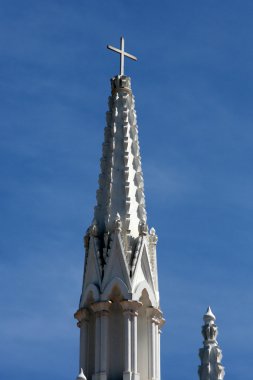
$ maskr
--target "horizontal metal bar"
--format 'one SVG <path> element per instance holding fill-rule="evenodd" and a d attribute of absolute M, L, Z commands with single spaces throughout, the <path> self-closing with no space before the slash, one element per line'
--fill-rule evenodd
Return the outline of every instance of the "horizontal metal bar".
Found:
<path fill-rule="evenodd" d="M 110 45 L 107 45 L 107 48 L 120 54 L 122 54 L 122 51 L 119 49 L 115 48 Z"/>
<path fill-rule="evenodd" d="M 120 54 L 122 54 L 127 57 L 132 59 L 133 60 L 137 61 L 137 57 L 134 56 L 126 52 L 124 52 L 121 50 L 114 47 L 110 45 L 107 45 L 107 47 L 108 49 L 116 52 Z"/>
<path fill-rule="evenodd" d="M 125 53 L 123 54 L 129 58 L 133 59 L 133 60 L 137 61 L 137 57 L 134 56 L 128 53 L 124 52 Z"/>

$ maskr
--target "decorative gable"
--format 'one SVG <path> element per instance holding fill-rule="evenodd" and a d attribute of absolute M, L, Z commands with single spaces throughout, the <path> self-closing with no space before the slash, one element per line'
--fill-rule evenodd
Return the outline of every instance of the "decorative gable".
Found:
<path fill-rule="evenodd" d="M 136 262 L 135 268 L 133 270 L 132 282 L 133 292 L 135 293 L 137 289 L 142 283 L 142 288 L 146 288 L 149 294 L 150 298 L 156 299 L 158 302 L 157 295 L 155 289 L 154 282 L 151 269 L 150 259 L 149 259 L 147 243 L 146 239 L 143 239 Z M 150 293 L 151 291 L 152 295 Z"/>
<path fill-rule="evenodd" d="M 102 274 L 102 270 L 100 262 L 99 253 L 98 248 L 97 250 L 96 238 L 93 236 L 91 236 L 89 242 L 87 253 L 86 261 L 84 271 L 84 276 L 82 294 L 80 303 L 82 303 L 82 300 L 86 290 L 88 286 L 92 285 L 91 284 L 95 285 L 99 290 L 101 286 Z"/>
<path fill-rule="evenodd" d="M 132 288 L 131 283 L 129 270 L 125 255 L 121 235 L 117 230 L 114 234 L 113 240 L 111 244 L 111 247 L 108 253 L 109 255 L 106 265 L 104 267 L 104 275 L 102 283 L 102 292 L 106 287 L 114 278 L 120 278 L 126 285 L 130 293 Z"/>

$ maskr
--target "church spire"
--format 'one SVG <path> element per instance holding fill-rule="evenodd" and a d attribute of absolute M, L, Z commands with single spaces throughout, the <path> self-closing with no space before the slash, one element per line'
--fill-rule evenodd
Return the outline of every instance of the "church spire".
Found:
<path fill-rule="evenodd" d="M 94 222 L 97 226 L 99 235 L 112 232 L 114 230 L 117 223 L 121 224 L 123 234 L 129 238 L 137 238 L 141 230 L 146 229 L 146 214 L 143 178 L 139 145 L 134 96 L 132 94 L 130 77 L 122 76 L 117 76 L 111 79 L 111 95 L 109 98 L 109 110 L 107 113 L 107 125 L 105 128 L 103 148 L 101 163 L 101 173 L 99 177 L 99 188 L 97 192 L 97 205 L 95 209 Z"/>
<path fill-rule="evenodd" d="M 222 357 L 222 352 L 218 345 L 218 343 L 216 339 L 218 334 L 218 329 L 215 323 L 216 318 L 209 306 L 203 318 L 204 320 L 204 324 L 202 327 L 202 334 L 204 338 L 203 347 L 199 351 L 199 355 L 201 360 L 201 364 L 199 367 L 199 374 L 200 380 L 223 380 L 225 373 L 224 368 L 221 363 Z"/>
<path fill-rule="evenodd" d="M 109 109 L 106 116 L 107 122 L 105 129 L 96 206 L 94 212 L 94 219 L 85 236 L 85 261 L 82 292 L 78 310 L 75 314 L 80 330 L 80 366 L 88 380 L 138 380 L 142 379 L 153 380 L 160 380 L 160 331 L 164 321 L 159 305 L 159 298 L 156 253 L 157 235 L 153 228 L 148 233 L 143 181 L 134 98 L 132 93 L 130 77 L 123 75 L 124 62 L 121 57 L 121 74 L 111 78 L 111 95 L 109 99 Z M 132 57 L 124 51 L 124 44 L 122 39 L 121 50 L 109 47 L 123 56 Z"/>

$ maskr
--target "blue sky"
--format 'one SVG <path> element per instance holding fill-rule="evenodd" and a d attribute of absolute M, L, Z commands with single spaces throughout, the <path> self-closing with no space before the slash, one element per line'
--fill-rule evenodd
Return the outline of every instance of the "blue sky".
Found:
<path fill-rule="evenodd" d="M 159 237 L 158 254 L 161 303 L 167 322 L 162 335 L 162 378 L 176 380 L 197 379 L 198 351 L 202 344 L 200 332 L 203 313 L 208 305 L 212 305 L 220 331 L 219 342 L 224 354 L 223 360 L 229 380 L 251 380 L 253 345 L 252 313 L 253 193 L 252 163 L 253 159 L 252 96 L 253 90 L 252 1 L 221 0 L 133 1 L 0 0 L 0 146 L 1 172 L 0 319 L 0 378 L 16 380 L 75 379 L 78 366 L 78 333 L 73 316 L 79 302 L 84 255 L 81 237 L 92 219 L 99 168 L 110 77 L 118 73 L 118 56 L 106 50 L 107 43 L 118 46 L 120 34 L 125 36 L 127 51 L 138 56 L 139 62 L 126 62 L 126 74 L 131 75 L 136 101 L 149 225 L 156 228 Z"/>

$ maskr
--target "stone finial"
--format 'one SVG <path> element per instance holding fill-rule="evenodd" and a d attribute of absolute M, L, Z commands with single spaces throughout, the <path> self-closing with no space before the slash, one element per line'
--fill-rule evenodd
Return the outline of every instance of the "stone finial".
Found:
<path fill-rule="evenodd" d="M 216 319 L 216 318 L 212 311 L 210 306 L 208 306 L 206 313 L 205 313 L 203 318 L 204 320 L 204 322 L 208 323 L 209 319 L 211 322 L 212 320 L 215 321 Z"/>
<path fill-rule="evenodd" d="M 221 363 L 222 356 L 222 352 L 218 345 L 218 343 L 216 339 L 218 334 L 218 329 L 215 323 L 216 318 L 209 305 L 206 312 L 203 317 L 204 323 L 202 327 L 202 334 L 204 338 L 203 347 L 199 350 L 199 354 L 201 362 L 198 372 L 199 374 L 200 380 L 223 380 L 225 373 L 224 368 Z"/>
<path fill-rule="evenodd" d="M 146 222 L 142 220 L 139 224 L 139 233 L 141 236 L 145 236 L 148 235 L 148 227 L 146 223 L 144 223 Z"/>
<path fill-rule="evenodd" d="M 157 267 L 156 250 L 156 246 L 158 239 L 155 229 L 152 227 L 150 230 L 148 238 L 149 242 L 149 255 L 153 278 L 156 291 L 158 291 L 158 280 Z"/>
<path fill-rule="evenodd" d="M 209 306 L 204 316 L 203 315 L 203 319 L 205 323 L 203 327 L 202 328 L 202 334 L 205 340 L 205 342 L 214 341 L 216 341 L 216 338 L 218 334 L 218 329 L 214 322 L 215 322 L 216 318 L 211 309 L 210 306 Z"/>
<path fill-rule="evenodd" d="M 87 379 L 83 372 L 83 369 L 81 368 L 80 372 L 76 379 L 77 380 L 87 380 Z"/>
<path fill-rule="evenodd" d="M 149 236 L 149 240 L 151 244 L 156 244 L 158 240 L 158 237 L 154 228 L 153 226 L 150 230 Z"/>

